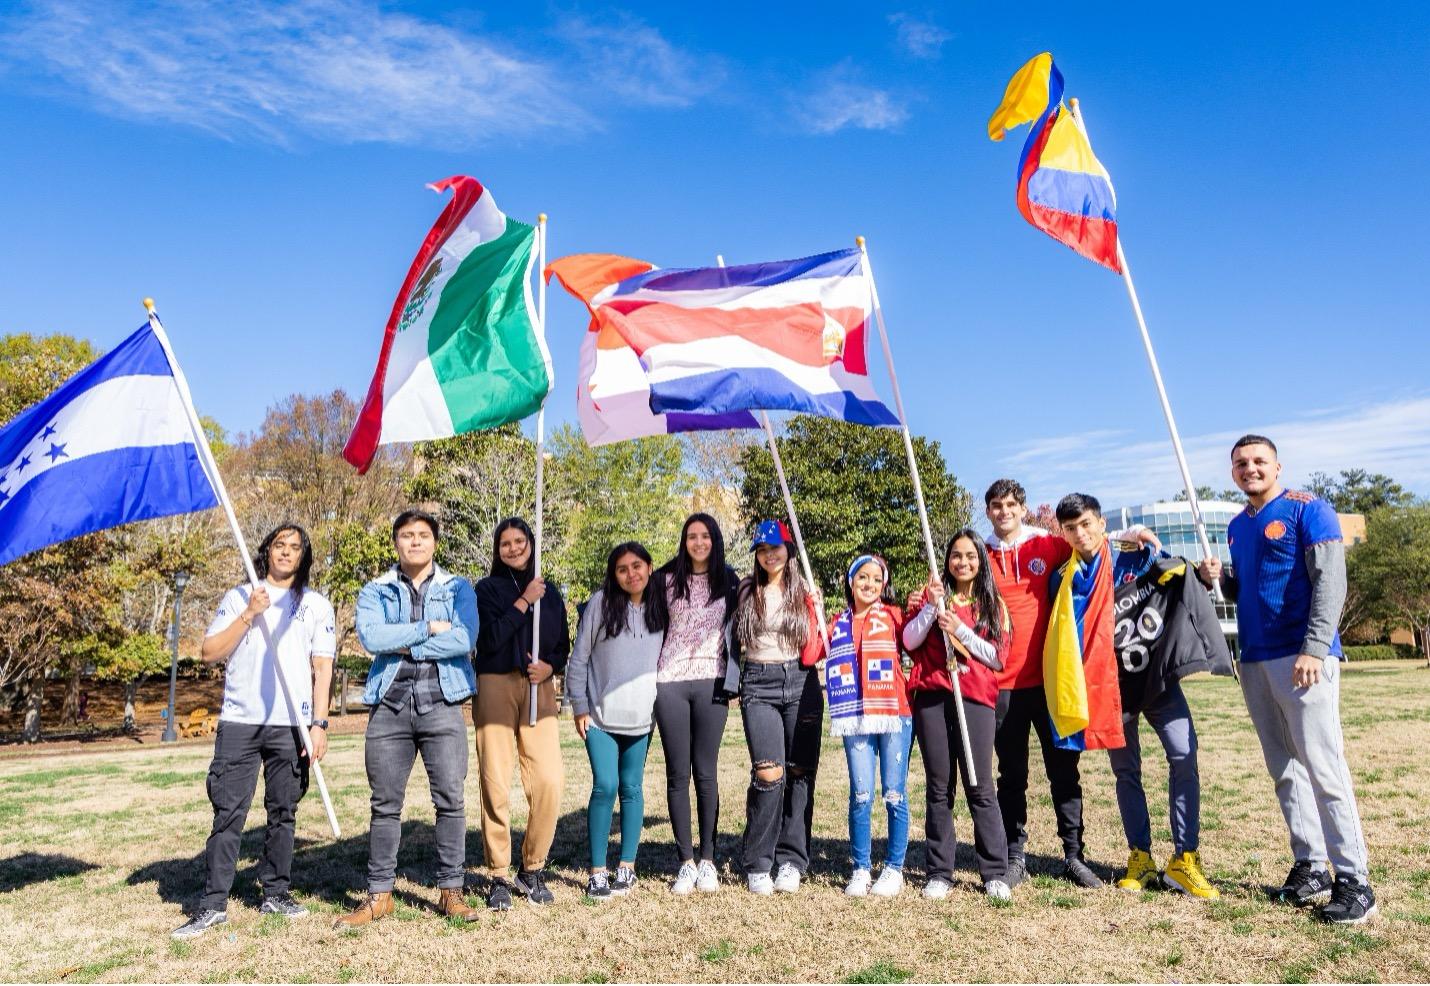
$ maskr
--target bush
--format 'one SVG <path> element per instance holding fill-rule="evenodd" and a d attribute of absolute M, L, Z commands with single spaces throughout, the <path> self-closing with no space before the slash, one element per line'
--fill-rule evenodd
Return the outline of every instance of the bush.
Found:
<path fill-rule="evenodd" d="M 364 655 L 344 654 L 337 658 L 335 667 L 348 671 L 351 678 L 359 680 L 364 679 L 371 667 L 372 662 L 371 658 Z"/>
<path fill-rule="evenodd" d="M 1421 656 L 1414 646 L 1406 644 L 1388 644 L 1350 645 L 1344 647 L 1345 660 L 1351 662 L 1408 659 L 1417 659 Z"/>

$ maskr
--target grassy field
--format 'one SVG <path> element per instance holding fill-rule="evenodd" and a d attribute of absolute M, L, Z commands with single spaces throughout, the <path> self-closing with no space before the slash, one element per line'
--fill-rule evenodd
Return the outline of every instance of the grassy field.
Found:
<path fill-rule="evenodd" d="M 1035 878 L 999 908 L 977 893 L 970 850 L 961 846 L 959 890 L 939 904 L 922 900 L 913 886 L 895 901 L 844 898 L 847 780 L 841 748 L 827 741 L 820 768 L 812 874 L 800 896 L 759 899 L 745 893 L 731 861 L 741 832 L 748 762 L 737 714 L 732 715 L 722 754 L 721 894 L 676 899 L 665 888 L 675 862 L 657 742 L 646 772 L 647 820 L 636 894 L 597 906 L 581 895 L 589 769 L 569 721 L 563 722 L 567 792 L 553 859 L 557 904 L 543 911 L 524 905 L 465 926 L 450 925 L 433 912 L 430 803 L 422 770 L 414 770 L 399 871 L 397 917 L 356 934 L 333 931 L 330 918 L 354 903 L 365 873 L 367 804 L 361 736 L 337 736 L 325 766 L 346 836 L 332 842 L 314 791 L 300 809 L 294 889 L 315 915 L 294 924 L 258 914 L 253 872 L 262 832 L 261 793 L 249 820 L 229 925 L 187 945 L 167 938 L 202 889 L 202 849 L 211 819 L 203 784 L 210 750 L 200 745 L 0 758 L 0 980 L 81 982 L 166 981 L 761 981 L 899 982 L 904 980 L 1377 982 L 1430 980 L 1429 671 L 1402 664 L 1350 665 L 1344 674 L 1343 715 L 1382 914 L 1358 930 L 1331 929 L 1265 899 L 1291 864 L 1282 820 L 1234 682 L 1200 677 L 1187 684 L 1202 743 L 1203 859 L 1223 898 L 1210 905 L 1160 892 L 1082 891 L 1049 876 L 1057 843 L 1041 768 L 1034 767 L 1031 850 Z M 1084 757 L 1089 857 L 1108 875 L 1126 858 L 1105 754 Z M 1150 733 L 1143 738 L 1160 857 L 1166 856 L 1165 771 Z M 922 879 L 922 765 L 915 753 L 910 786 L 915 828 L 908 869 L 916 886 Z M 474 763 L 468 784 L 469 866 L 481 859 Z M 972 836 L 960 799 L 959 836 Z"/>

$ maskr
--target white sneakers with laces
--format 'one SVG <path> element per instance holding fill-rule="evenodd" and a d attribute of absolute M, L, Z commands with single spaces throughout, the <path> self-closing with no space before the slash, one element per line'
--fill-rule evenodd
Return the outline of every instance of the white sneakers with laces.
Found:
<path fill-rule="evenodd" d="M 678 872 L 676 878 L 670 889 L 672 893 L 679 895 L 689 895 L 695 888 L 698 876 L 698 869 L 693 861 L 683 862 Z"/>
<path fill-rule="evenodd" d="M 904 884 L 904 879 L 901 869 L 895 869 L 885 866 L 869 892 L 877 896 L 888 897 L 896 896 L 902 891 Z"/>
<path fill-rule="evenodd" d="M 768 896 L 773 894 L 775 889 L 774 882 L 768 872 L 762 873 L 751 873 L 747 875 L 747 888 L 751 893 L 762 896 Z"/>
<path fill-rule="evenodd" d="M 853 897 L 863 897 L 868 894 L 872 881 L 870 872 L 866 869 L 855 869 L 852 874 L 851 878 L 844 891 L 846 895 Z"/>
<path fill-rule="evenodd" d="M 712 893 L 719 890 L 719 884 L 718 873 L 712 861 L 703 860 L 699 863 L 695 885 L 696 889 L 704 893 Z"/>
<path fill-rule="evenodd" d="M 782 863 L 774 880 L 774 890 L 783 893 L 796 893 L 800 889 L 802 876 L 799 870 L 792 863 Z"/>
<path fill-rule="evenodd" d="M 948 881 L 940 877 L 933 877 L 927 881 L 922 891 L 922 895 L 925 899 L 934 900 L 942 900 L 946 898 L 952 888 Z"/>

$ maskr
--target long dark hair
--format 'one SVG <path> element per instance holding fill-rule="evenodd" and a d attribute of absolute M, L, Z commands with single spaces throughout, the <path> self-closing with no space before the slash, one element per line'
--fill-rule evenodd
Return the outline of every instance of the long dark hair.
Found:
<path fill-rule="evenodd" d="M 530 527 L 525 520 L 519 517 L 508 517 L 497 524 L 493 535 L 490 574 L 496 576 L 508 573 L 523 589 L 534 576 L 535 546 L 535 537 Z M 513 569 L 501 559 L 499 548 L 502 534 L 511 529 L 516 529 L 523 533 L 527 539 L 532 552 L 529 556 L 526 565 L 521 569 Z"/>
<path fill-rule="evenodd" d="M 944 557 L 942 580 L 951 596 L 955 589 L 955 581 L 949 570 L 949 562 L 956 540 L 967 539 L 974 545 L 978 559 L 978 570 L 973 579 L 972 593 L 976 625 L 974 629 L 977 634 L 997 644 L 1003 638 L 1002 600 L 993 576 L 990 560 L 982 538 L 971 528 L 964 528 L 953 535 L 948 541 Z"/>
<path fill-rule="evenodd" d="M 801 652 L 808 641 L 809 631 L 808 601 L 809 592 L 798 566 L 794 564 L 787 547 L 787 561 L 781 577 L 780 590 L 782 605 L 778 622 L 774 627 L 768 628 L 764 589 L 769 583 L 769 574 L 759 562 L 757 553 L 752 577 L 742 582 L 735 617 L 735 630 L 742 646 L 749 647 L 759 634 L 767 629 L 773 629 L 784 647 L 795 653 Z"/>
<path fill-rule="evenodd" d="M 686 546 L 686 537 L 691 526 L 698 522 L 706 527 L 711 537 L 712 545 L 706 576 L 712 601 L 727 596 L 734 587 L 731 583 L 731 576 L 725 560 L 725 549 L 723 535 L 717 521 L 707 513 L 697 512 L 689 516 L 683 524 L 675 557 L 660 569 L 672 580 L 675 599 L 687 599 L 689 592 L 689 582 L 693 574 L 693 563 Z"/>
<path fill-rule="evenodd" d="M 302 603 L 302 598 L 308 584 L 313 560 L 313 552 L 310 537 L 303 527 L 295 523 L 283 523 L 271 530 L 257 548 L 254 560 L 255 570 L 260 579 L 266 578 L 269 573 L 269 553 L 273 543 L 280 535 L 291 531 L 299 534 L 301 545 L 301 553 L 298 566 L 294 574 L 292 586 L 291 611 L 296 615 Z"/>
<path fill-rule="evenodd" d="M 883 555 L 876 552 L 868 552 L 868 557 L 881 565 L 885 576 L 884 583 L 879 602 L 889 606 L 897 605 L 892 584 L 892 572 L 888 561 Z M 844 593 L 847 606 L 852 612 L 854 608 L 854 600 L 852 590 L 852 575 L 847 574 L 843 581 Z M 862 554 L 851 561 L 851 565 L 860 558 Z"/>
<path fill-rule="evenodd" d="M 608 555 L 605 576 L 600 588 L 602 593 L 601 626 L 607 639 L 617 637 L 629 628 L 629 597 L 616 578 L 617 563 L 627 554 L 633 554 L 650 566 L 653 558 L 640 542 L 631 541 L 616 545 Z M 648 632 L 657 633 L 665 630 L 667 621 L 662 591 L 652 591 L 656 583 L 653 570 L 642 595 L 643 621 Z"/>

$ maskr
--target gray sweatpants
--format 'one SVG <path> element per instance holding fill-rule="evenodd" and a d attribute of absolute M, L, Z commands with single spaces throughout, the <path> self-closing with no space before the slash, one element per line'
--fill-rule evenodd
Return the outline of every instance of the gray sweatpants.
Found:
<path fill-rule="evenodd" d="M 1338 875 L 1353 875 L 1364 883 L 1368 877 L 1367 853 L 1346 758 L 1339 712 L 1339 660 L 1331 656 L 1324 659 L 1320 683 L 1306 688 L 1292 687 L 1292 671 L 1297 656 L 1241 664 L 1241 682 L 1246 704 L 1261 743 L 1265 764 L 1275 783 L 1276 791 L 1289 831 L 1294 860 L 1316 863 L 1330 862 Z"/>

